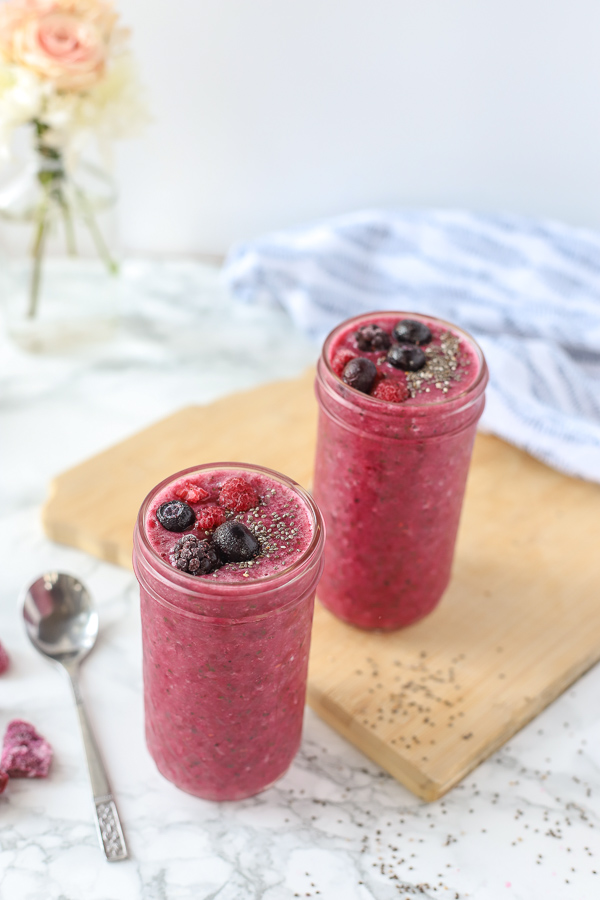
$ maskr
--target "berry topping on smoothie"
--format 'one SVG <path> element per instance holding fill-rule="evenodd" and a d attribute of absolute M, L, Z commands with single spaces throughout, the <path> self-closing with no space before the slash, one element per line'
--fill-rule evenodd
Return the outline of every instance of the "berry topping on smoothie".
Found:
<path fill-rule="evenodd" d="M 394 327 L 393 332 L 394 338 L 400 343 L 406 342 L 418 345 L 427 344 L 431 342 L 433 336 L 430 328 L 424 323 L 418 320 L 404 319 L 398 322 Z"/>
<path fill-rule="evenodd" d="M 223 508 L 216 506 L 208 506 L 199 508 L 197 513 L 196 524 L 197 529 L 201 531 L 212 531 L 226 521 L 226 513 Z"/>
<path fill-rule="evenodd" d="M 386 359 L 393 367 L 407 371 L 417 371 L 421 369 L 426 365 L 427 359 L 423 350 L 415 345 L 410 343 L 403 343 L 392 346 L 388 352 Z"/>
<path fill-rule="evenodd" d="M 208 574 L 218 568 L 221 564 L 215 549 L 208 540 L 201 540 L 193 535 L 184 535 L 175 545 L 171 559 L 172 565 L 180 570 L 193 575 L 203 575 Z"/>
<path fill-rule="evenodd" d="M 213 535 L 213 542 L 221 558 L 226 562 L 246 562 L 255 558 L 261 552 L 261 546 L 256 536 L 243 523 L 235 521 L 228 521 L 216 529 Z"/>
<path fill-rule="evenodd" d="M 195 515 L 193 510 L 186 502 L 179 500 L 171 500 L 162 504 L 156 511 L 156 516 L 160 524 L 167 530 L 171 532 L 182 532 L 192 527 L 195 521 Z"/>
<path fill-rule="evenodd" d="M 362 357 L 356 357 L 347 363 L 343 371 L 342 380 L 351 387 L 363 393 L 369 393 L 374 383 L 377 373 L 376 365 L 369 359 Z"/>
<path fill-rule="evenodd" d="M 50 745 L 36 730 L 33 725 L 22 720 L 14 720 L 9 723 L 4 738 L 0 765 L 0 769 L 12 778 L 23 777 L 46 777 L 50 767 L 53 753 Z"/>
<path fill-rule="evenodd" d="M 175 496 L 179 499 L 188 503 L 197 503 L 209 498 L 209 493 L 198 485 L 190 482 L 186 482 L 183 484 L 178 486 L 174 491 Z"/>
<path fill-rule="evenodd" d="M 343 348 L 336 353 L 331 363 L 333 371 L 341 378 L 347 363 L 356 358 L 356 353 L 348 348 Z"/>
<path fill-rule="evenodd" d="M 238 474 L 234 468 L 208 468 L 200 470 L 191 483 L 189 473 L 165 485 L 154 499 L 145 520 L 146 535 L 153 549 L 163 562 L 189 575 L 204 576 L 230 582 L 269 576 L 293 564 L 310 543 L 311 527 L 306 510 L 296 500 L 292 492 L 277 481 L 250 471 Z M 187 506 L 190 510 L 183 520 L 188 523 L 183 530 L 193 532 L 176 539 L 172 521 L 178 522 L 177 513 Z M 189 491 L 190 487 L 198 491 L 199 501 L 191 504 L 172 498 L 181 493 L 182 487 Z M 218 506 L 212 501 L 207 502 L 205 498 L 218 498 Z M 163 528 L 165 520 L 171 527 Z"/>
<path fill-rule="evenodd" d="M 373 323 L 360 327 L 355 335 L 356 341 L 360 350 L 365 351 L 387 350 L 392 343 L 390 335 L 382 328 L 378 325 Z"/>
<path fill-rule="evenodd" d="M 372 392 L 371 396 L 384 401 L 395 403 L 400 403 L 405 401 L 410 395 L 408 388 L 404 385 L 398 382 L 394 382 L 387 380 L 383 380 L 378 383 Z"/>
<path fill-rule="evenodd" d="M 477 377 L 479 370 L 476 351 L 463 333 L 434 318 L 415 314 L 399 319 L 399 313 L 381 312 L 368 314 L 348 321 L 347 326 L 338 330 L 327 344 L 327 354 L 333 373 L 345 383 L 374 398 L 397 404 L 403 402 L 410 406 L 434 403 L 448 399 L 467 390 Z M 376 372 L 369 386 L 366 378 L 361 374 L 367 362 L 375 364 Z M 409 391 L 402 401 L 399 393 L 388 387 L 379 390 L 379 383 L 398 383 L 401 395 Z M 346 377 L 347 367 L 351 362 L 350 380 Z M 380 342 L 386 343 L 386 349 L 380 349 Z M 354 382 L 358 377 L 360 386 Z"/>
<path fill-rule="evenodd" d="M 259 500 L 258 496 L 252 485 L 244 479 L 240 477 L 233 477 L 224 482 L 220 492 L 218 500 L 220 505 L 235 512 L 245 512 L 258 505 Z"/>

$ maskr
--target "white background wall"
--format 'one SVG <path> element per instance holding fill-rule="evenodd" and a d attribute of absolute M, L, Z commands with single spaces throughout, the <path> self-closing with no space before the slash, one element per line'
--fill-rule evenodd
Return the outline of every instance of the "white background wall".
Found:
<path fill-rule="evenodd" d="M 223 253 L 232 241 L 279 227 L 372 205 L 438 205 L 509 211 L 560 218 L 572 223 L 600 227 L 600 2 L 594 0 L 191 0 L 119 0 L 123 20 L 133 28 L 134 42 L 155 120 L 143 138 L 120 146 L 121 235 L 126 251 L 171 254 Z"/>

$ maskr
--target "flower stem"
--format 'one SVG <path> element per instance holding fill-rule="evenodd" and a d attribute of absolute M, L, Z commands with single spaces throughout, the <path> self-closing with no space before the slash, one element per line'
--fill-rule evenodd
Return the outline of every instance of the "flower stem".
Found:
<path fill-rule="evenodd" d="M 72 212 L 69 204 L 61 190 L 58 195 L 58 201 L 60 205 L 64 221 L 65 233 L 67 252 L 69 256 L 77 256 L 77 250 Z"/>
<path fill-rule="evenodd" d="M 40 213 L 33 246 L 32 250 L 33 262 L 33 266 L 30 287 L 29 305 L 27 316 L 32 319 L 36 316 L 38 307 L 44 246 L 47 228 L 47 199 L 40 205 Z"/>
<path fill-rule="evenodd" d="M 97 224 L 95 217 L 84 193 L 78 188 L 76 188 L 76 193 L 82 212 L 84 220 L 93 239 L 100 257 L 101 257 L 110 273 L 114 275 L 118 274 L 119 268 L 118 264 L 112 257 L 102 234 Z"/>

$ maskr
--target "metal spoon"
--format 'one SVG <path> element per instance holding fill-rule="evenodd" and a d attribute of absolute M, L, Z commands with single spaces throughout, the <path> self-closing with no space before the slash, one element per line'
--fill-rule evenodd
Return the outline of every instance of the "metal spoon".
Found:
<path fill-rule="evenodd" d="M 99 751 L 83 706 L 78 677 L 79 665 L 92 649 L 98 635 L 98 617 L 89 594 L 82 582 L 69 574 L 50 572 L 44 574 L 33 583 L 25 593 L 23 604 L 23 616 L 28 637 L 39 652 L 62 666 L 69 676 L 77 708 L 88 766 L 101 845 L 108 861 L 126 860 L 128 854 L 117 809 Z"/>

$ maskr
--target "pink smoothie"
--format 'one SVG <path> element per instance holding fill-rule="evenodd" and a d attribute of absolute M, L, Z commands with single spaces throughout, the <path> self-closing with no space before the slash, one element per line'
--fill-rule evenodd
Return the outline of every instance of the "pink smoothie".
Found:
<path fill-rule="evenodd" d="M 326 340 L 319 364 L 316 387 L 320 408 L 314 491 L 325 520 L 328 534 L 324 570 L 318 594 L 325 606 L 347 622 L 368 629 L 396 629 L 413 623 L 433 610 L 447 587 L 477 422 L 483 410 L 487 368 L 481 351 L 471 337 L 451 324 L 420 314 L 378 312 L 360 316 L 341 324 Z M 432 340 L 418 346 L 425 356 L 425 366 L 415 371 L 400 370 L 386 361 L 391 348 L 361 350 L 356 335 L 361 326 L 375 324 L 386 332 L 391 347 L 399 343 L 393 337 L 393 325 L 406 318 L 427 324 Z M 345 383 L 343 362 L 352 355 L 372 360 L 378 372 L 368 394 Z M 397 385 L 398 391 L 387 389 L 393 400 L 377 399 L 381 383 Z"/>
<path fill-rule="evenodd" d="M 167 479 L 150 493 L 141 508 L 134 537 L 134 566 L 140 585 L 144 664 L 144 686 L 147 745 L 161 773 L 183 790 L 212 800 L 239 799 L 260 792 L 287 771 L 300 743 L 314 596 L 321 570 L 324 535 L 320 513 L 308 494 L 290 479 L 259 467 L 228 463 L 191 469 Z M 219 522 L 242 524 L 257 541 L 258 552 L 250 559 L 225 561 L 215 552 Z M 190 564 L 177 549 L 191 535 L 206 547 L 218 564 L 205 574 L 193 574 L 177 566 Z M 183 531 L 171 531 L 158 521 L 160 507 L 178 499 L 191 508 L 194 519 Z M 232 478 L 242 479 L 257 503 L 243 510 L 226 507 L 222 487 Z"/>

